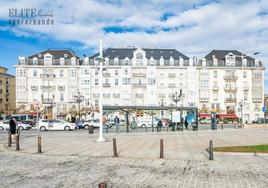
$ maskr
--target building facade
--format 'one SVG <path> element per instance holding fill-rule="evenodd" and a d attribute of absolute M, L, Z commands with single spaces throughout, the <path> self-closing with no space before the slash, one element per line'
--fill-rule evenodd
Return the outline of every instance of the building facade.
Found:
<path fill-rule="evenodd" d="M 176 105 L 184 106 L 195 106 L 199 108 L 201 112 L 208 113 L 212 111 L 216 111 L 220 113 L 234 113 L 241 117 L 241 105 L 243 105 L 243 112 L 244 120 L 248 122 L 263 116 L 261 109 L 263 104 L 264 88 L 264 68 L 261 62 L 251 57 L 234 50 L 214 50 L 202 59 L 190 58 L 174 49 L 140 48 L 128 47 L 130 48 L 110 48 L 103 51 L 105 69 L 103 72 L 103 104 L 110 105 L 175 105 L 172 98 L 176 92 L 182 91 L 183 97 Z M 99 62 L 94 59 L 100 54 L 95 54 L 89 57 L 84 57 L 82 61 L 70 50 L 46 50 L 46 51 L 27 57 L 20 57 L 18 65 L 16 65 L 17 87 L 17 106 L 23 105 L 28 109 L 34 100 L 40 101 L 47 108 L 49 105 L 53 110 L 53 114 L 60 114 L 77 110 L 78 105 L 75 100 L 75 96 L 79 94 L 83 96 L 84 100 L 81 104 L 81 108 L 97 109 L 100 101 L 99 89 L 101 85 L 100 77 Z"/>
<path fill-rule="evenodd" d="M 6 73 L 8 69 L 0 66 L 0 114 L 11 114 L 16 112 L 16 99 L 15 94 L 16 96 L 15 89 L 15 76 Z"/>

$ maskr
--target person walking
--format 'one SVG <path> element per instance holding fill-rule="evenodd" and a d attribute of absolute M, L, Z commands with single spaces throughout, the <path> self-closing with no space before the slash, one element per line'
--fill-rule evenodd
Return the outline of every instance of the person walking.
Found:
<path fill-rule="evenodd" d="M 187 117 L 186 115 L 184 123 L 185 124 L 185 128 L 187 131 L 188 127 L 188 124 Z"/>
<path fill-rule="evenodd" d="M 115 116 L 114 121 L 116 128 L 116 132 L 119 133 L 119 130 L 120 120 L 118 116 Z"/>

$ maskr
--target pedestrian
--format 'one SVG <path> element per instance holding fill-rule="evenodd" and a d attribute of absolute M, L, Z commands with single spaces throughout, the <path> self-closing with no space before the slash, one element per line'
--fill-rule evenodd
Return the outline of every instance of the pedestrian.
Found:
<path fill-rule="evenodd" d="M 163 125 L 162 121 L 160 120 L 159 119 L 157 126 L 157 131 L 158 133 L 161 129 Z"/>
<path fill-rule="evenodd" d="M 9 127 L 10 125 L 9 130 L 10 134 L 11 132 L 12 140 L 16 137 L 15 136 L 16 132 L 17 134 L 17 124 L 15 118 L 11 118 L 10 122 L 9 120 Z"/>
<path fill-rule="evenodd" d="M 115 116 L 114 121 L 116 128 L 116 132 L 119 133 L 119 130 L 120 120 L 118 116 Z"/>
<path fill-rule="evenodd" d="M 188 129 L 188 125 L 187 116 L 185 118 L 185 123 L 184 121 L 185 126 L 186 131 Z"/>
<path fill-rule="evenodd" d="M 132 130 L 136 130 L 137 128 L 137 123 L 134 117 L 133 117 L 132 121 L 130 125 L 130 126 Z"/>

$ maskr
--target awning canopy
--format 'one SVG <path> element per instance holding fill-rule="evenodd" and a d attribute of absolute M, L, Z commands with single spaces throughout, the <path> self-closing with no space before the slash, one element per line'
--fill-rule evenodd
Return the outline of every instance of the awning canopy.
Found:
<path fill-rule="evenodd" d="M 219 116 L 219 118 L 238 118 L 236 114 L 218 114 Z"/>
<path fill-rule="evenodd" d="M 199 114 L 199 117 L 202 118 L 211 118 L 211 114 Z"/>

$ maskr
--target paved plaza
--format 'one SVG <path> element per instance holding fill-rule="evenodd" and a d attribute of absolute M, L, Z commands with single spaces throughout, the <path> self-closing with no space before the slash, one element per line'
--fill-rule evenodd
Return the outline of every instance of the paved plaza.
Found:
<path fill-rule="evenodd" d="M 37 139 L 35 131 L 23 131 L 21 134 L 21 151 L 15 151 L 14 145 L 10 148 L 6 148 L 6 134 L 0 133 L 1 150 L 0 148 L 0 177 L 1 187 L 96 187 L 101 182 L 106 182 L 109 187 L 268 187 L 268 154 L 254 154 L 214 153 L 215 161 L 209 161 L 206 149 L 208 145 L 209 140 L 213 140 L 215 146 L 243 145 L 254 144 L 268 144 L 267 132 L 268 134 L 268 129 L 256 128 L 251 129 L 229 129 L 212 131 L 208 130 L 195 132 L 191 131 L 176 132 L 146 133 L 126 133 L 118 134 L 112 133 L 104 134 L 107 142 L 101 143 L 97 143 L 98 134 L 89 134 L 84 130 L 66 132 L 60 131 L 41 133 L 42 139 L 42 154 L 37 154 Z M 117 138 L 118 158 L 113 158 L 112 138 Z M 164 159 L 159 159 L 159 140 L 164 138 Z"/>

